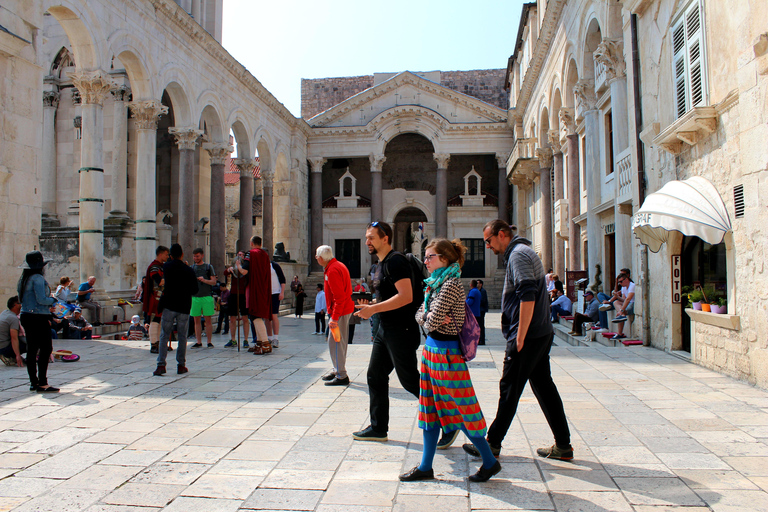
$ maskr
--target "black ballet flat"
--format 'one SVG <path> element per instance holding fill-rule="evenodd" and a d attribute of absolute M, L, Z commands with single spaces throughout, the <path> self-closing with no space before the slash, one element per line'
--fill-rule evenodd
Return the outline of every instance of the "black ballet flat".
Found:
<path fill-rule="evenodd" d="M 50 386 L 46 388 L 41 387 L 37 387 L 37 392 L 40 393 L 56 393 L 60 391 L 60 389 L 52 386 Z"/>

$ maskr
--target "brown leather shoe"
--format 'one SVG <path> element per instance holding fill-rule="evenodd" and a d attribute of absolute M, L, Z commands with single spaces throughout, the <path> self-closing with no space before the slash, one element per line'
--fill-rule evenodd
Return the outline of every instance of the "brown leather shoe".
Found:
<path fill-rule="evenodd" d="M 188 372 L 189 371 L 187 367 L 182 365 L 178 365 L 177 370 L 177 374 L 184 374 Z"/>
<path fill-rule="evenodd" d="M 154 376 L 160 376 L 166 373 L 166 366 L 164 366 L 158 365 L 156 369 L 153 373 Z"/>
<path fill-rule="evenodd" d="M 255 342 L 254 343 L 253 350 L 249 349 L 254 355 L 261 355 L 263 354 L 262 343 L 261 341 L 257 341 Z"/>
<path fill-rule="evenodd" d="M 262 350 L 262 354 L 268 354 L 272 353 L 272 345 L 270 341 L 264 341 L 259 343 L 261 343 Z"/>

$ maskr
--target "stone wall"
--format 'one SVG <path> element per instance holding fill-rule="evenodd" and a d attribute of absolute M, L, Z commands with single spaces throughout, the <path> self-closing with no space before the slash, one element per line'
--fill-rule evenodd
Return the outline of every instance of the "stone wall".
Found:
<path fill-rule="evenodd" d="M 309 119 L 324 111 L 329 109 L 358 93 L 374 86 L 374 75 L 326 78 L 316 79 L 302 79 L 301 91 L 302 97 L 302 109 L 301 114 L 304 119 Z M 454 71 L 439 72 L 441 77 L 440 82 L 443 86 L 507 110 L 509 101 L 507 93 L 504 89 L 505 69 Z"/>

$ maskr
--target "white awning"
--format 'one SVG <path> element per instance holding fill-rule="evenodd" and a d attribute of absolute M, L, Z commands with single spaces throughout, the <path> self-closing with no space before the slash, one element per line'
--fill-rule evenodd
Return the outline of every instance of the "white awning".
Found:
<path fill-rule="evenodd" d="M 667 241 L 669 231 L 677 231 L 687 236 L 696 236 L 713 245 L 722 242 L 725 233 L 732 229 L 731 222 L 724 204 L 718 192 L 711 182 L 701 177 L 694 177 L 681 181 L 672 181 L 666 184 L 658 191 L 649 195 L 637 213 L 633 217 L 632 228 L 638 239 L 654 253 L 659 251 L 663 243 Z"/>

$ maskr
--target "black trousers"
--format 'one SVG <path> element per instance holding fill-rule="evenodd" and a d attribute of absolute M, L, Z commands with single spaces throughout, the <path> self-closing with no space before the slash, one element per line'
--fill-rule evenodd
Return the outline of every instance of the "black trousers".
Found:
<path fill-rule="evenodd" d="M 398 379 L 405 390 L 418 398 L 420 385 L 420 375 L 418 370 L 416 353 L 421 341 L 418 325 L 415 320 L 404 325 L 397 326 L 381 323 L 374 338 L 367 375 L 369 390 L 371 425 L 376 432 L 388 433 L 389 413 L 389 396 L 388 392 L 389 376 L 394 369 L 397 374 Z"/>
<path fill-rule="evenodd" d="M 485 317 L 486 313 L 482 311 L 480 317 L 475 317 L 477 321 L 480 328 L 479 344 L 484 346 L 486 341 L 485 336 Z"/>
<path fill-rule="evenodd" d="M 315 315 L 315 332 L 320 332 L 324 333 L 325 331 L 325 313 L 320 312 L 316 312 Z"/>
<path fill-rule="evenodd" d="M 51 330 L 49 322 L 50 315 L 44 315 L 28 313 L 22 313 L 20 318 L 21 324 L 26 332 L 27 348 L 27 369 L 31 386 L 44 386 L 48 385 L 47 378 L 47 370 L 49 362 L 49 358 L 52 352 L 52 343 Z"/>
<path fill-rule="evenodd" d="M 560 446 L 568 446 L 570 442 L 570 434 L 561 398 L 555 384 L 552 379 L 549 354 L 554 334 L 549 334 L 542 337 L 525 339 L 522 351 L 518 353 L 513 341 L 508 343 L 500 385 L 500 395 L 496 417 L 488 430 L 488 443 L 496 447 L 500 446 L 515 416 L 519 400 L 528 381 L 554 435 L 556 444 Z"/>

